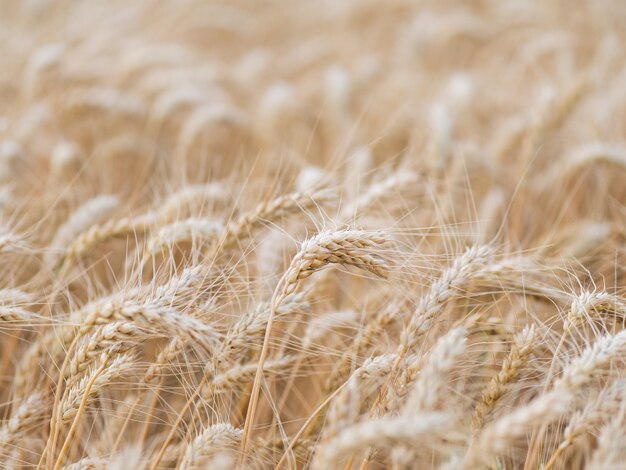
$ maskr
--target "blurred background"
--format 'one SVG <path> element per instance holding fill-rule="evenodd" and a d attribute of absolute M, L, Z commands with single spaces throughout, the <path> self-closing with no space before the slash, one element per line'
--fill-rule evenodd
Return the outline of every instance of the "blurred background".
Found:
<path fill-rule="evenodd" d="M 71 205 L 98 194 L 114 194 L 136 209 L 184 185 L 226 179 L 233 189 L 245 186 L 252 196 L 242 206 L 318 180 L 342 186 L 344 199 L 354 197 L 363 187 L 408 170 L 421 175 L 422 203 L 439 214 L 436 220 L 414 217 L 406 222 L 413 226 L 484 221 L 479 238 L 509 240 L 523 247 L 545 246 L 560 237 L 550 221 L 565 223 L 622 221 L 624 197 L 626 82 L 626 3 L 619 1 L 525 1 L 519 0 L 427 1 L 388 0 L 330 1 L 3 1 L 0 5 L 0 170 L 5 218 L 39 220 L 54 203 Z M 19 197 L 41 200 L 43 207 L 20 211 Z M 511 216 L 503 230 L 499 220 L 506 209 Z M 592 229 L 610 237 L 611 227 Z"/>

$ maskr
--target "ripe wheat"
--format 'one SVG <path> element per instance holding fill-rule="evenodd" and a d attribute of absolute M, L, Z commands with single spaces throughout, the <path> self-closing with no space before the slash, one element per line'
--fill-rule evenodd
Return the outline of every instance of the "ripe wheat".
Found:
<path fill-rule="evenodd" d="M 15 469 L 410 469 L 616 469 L 626 467 L 626 128 L 626 9 L 619 0 L 445 0 L 154 1 L 2 0 L 0 12 L 0 468 Z"/>

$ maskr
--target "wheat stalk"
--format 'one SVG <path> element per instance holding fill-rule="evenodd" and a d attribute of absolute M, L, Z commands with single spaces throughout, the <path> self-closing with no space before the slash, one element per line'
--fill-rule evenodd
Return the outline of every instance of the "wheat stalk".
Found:
<path fill-rule="evenodd" d="M 377 248 L 388 240 L 381 234 L 358 231 L 342 230 L 340 231 L 323 232 L 304 242 L 276 287 L 271 303 L 272 311 L 266 327 L 264 340 L 259 359 L 259 363 L 252 390 L 250 403 L 246 417 L 242 447 L 245 452 L 257 404 L 263 367 L 268 351 L 273 319 L 277 308 L 289 295 L 293 294 L 299 281 L 307 278 L 320 269 L 331 264 L 338 264 L 354 266 L 371 272 L 380 277 L 387 278 L 388 266 L 384 259 L 377 256 Z"/>

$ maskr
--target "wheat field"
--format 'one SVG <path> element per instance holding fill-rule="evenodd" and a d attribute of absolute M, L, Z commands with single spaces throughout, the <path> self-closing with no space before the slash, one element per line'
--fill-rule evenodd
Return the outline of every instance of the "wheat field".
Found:
<path fill-rule="evenodd" d="M 626 469 L 626 5 L 622 0 L 209 0 L 155 1 L 1 0 L 0 15 L 0 469 L 314 469 L 599 469 Z"/>

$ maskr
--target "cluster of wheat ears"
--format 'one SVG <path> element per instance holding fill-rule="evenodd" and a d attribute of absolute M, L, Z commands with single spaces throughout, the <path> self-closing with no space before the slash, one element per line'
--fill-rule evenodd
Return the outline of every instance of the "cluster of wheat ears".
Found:
<path fill-rule="evenodd" d="M 480 469 L 624 469 L 626 462 L 626 4 L 620 0 L 419 0 L 276 0 L 88 1 L 2 0 L 0 14 L 0 467 L 14 469 Z"/>

